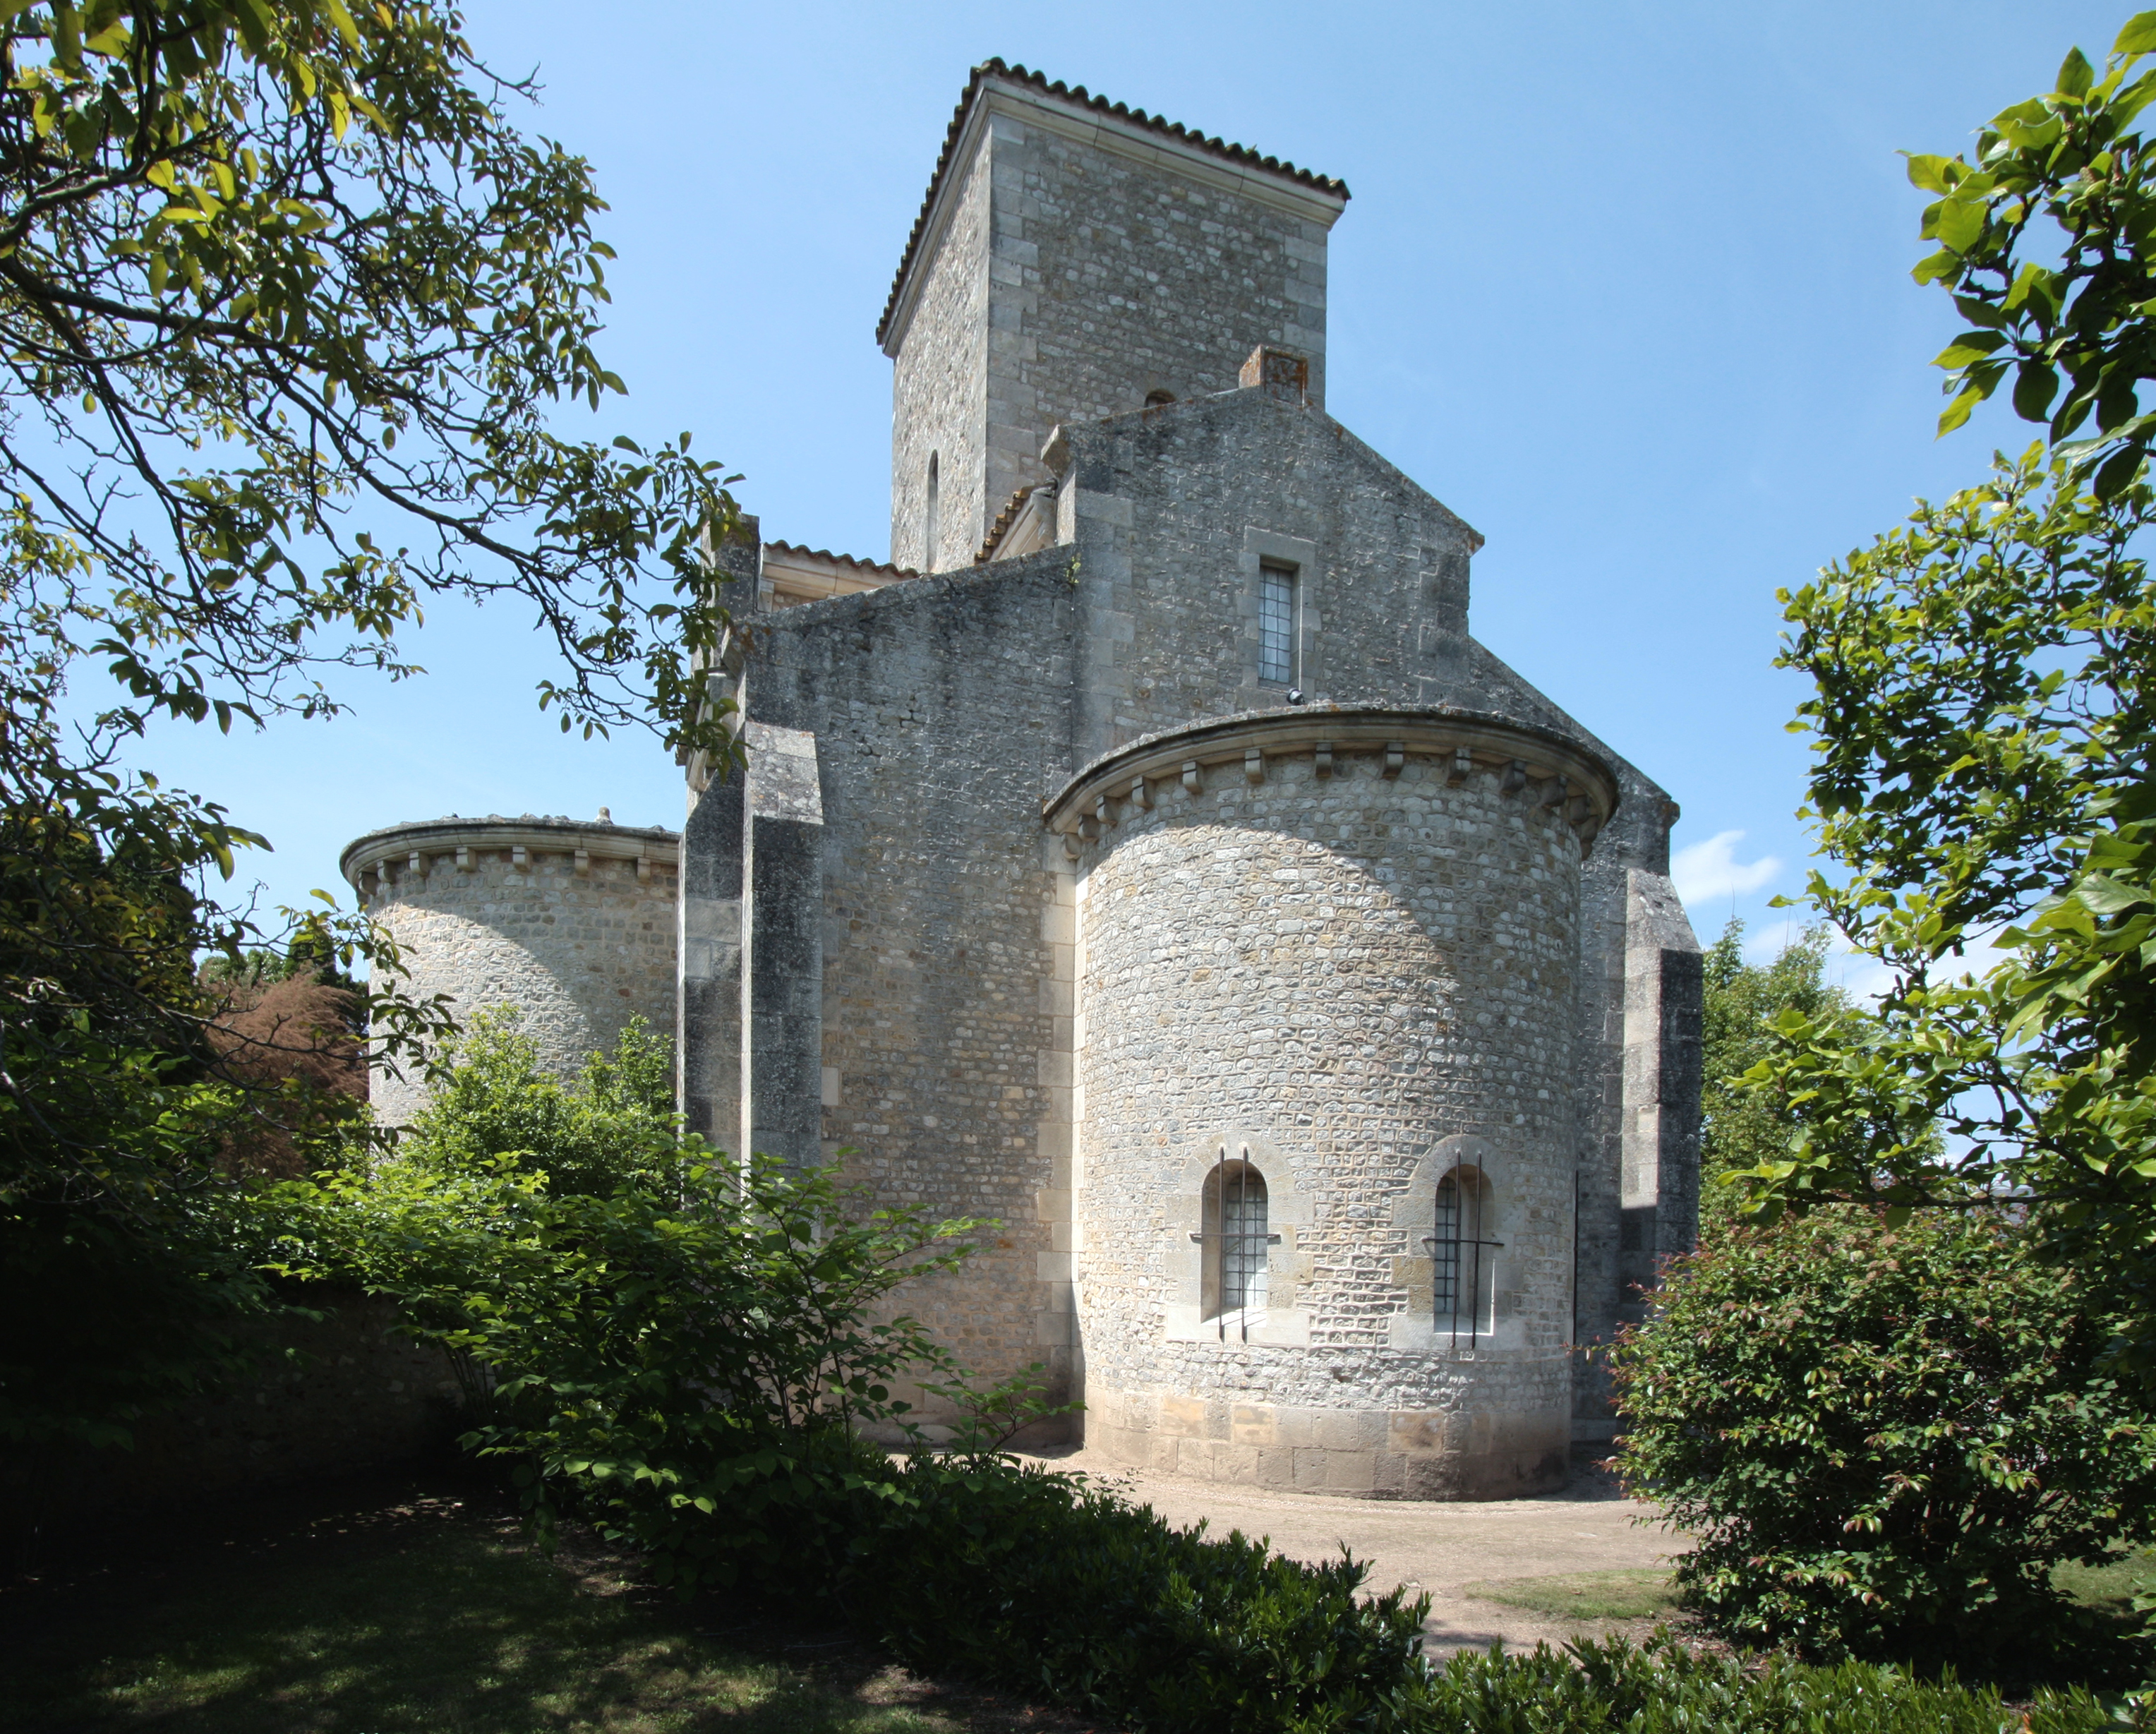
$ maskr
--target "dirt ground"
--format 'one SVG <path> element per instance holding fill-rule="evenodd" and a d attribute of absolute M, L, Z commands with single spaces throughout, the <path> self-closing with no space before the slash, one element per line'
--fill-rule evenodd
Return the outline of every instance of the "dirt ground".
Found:
<path fill-rule="evenodd" d="M 1583 1462 L 1565 1493 L 1534 1499 L 1477 1503 L 1374 1501 L 1264 1490 L 1133 1470 L 1081 1449 L 1045 1452 L 1036 1460 L 1060 1470 L 1081 1472 L 1133 1501 L 1147 1504 L 1178 1526 L 1205 1519 L 1214 1531 L 1261 1535 L 1289 1557 L 1311 1561 L 1336 1557 L 1343 1544 L 1371 1565 L 1369 1588 L 1381 1591 L 1404 1584 L 1431 1595 L 1429 1649 L 1438 1655 L 1503 1641 L 1507 1649 L 1563 1643 L 1581 1631 L 1646 1636 L 1652 1621 L 1556 1624 L 1533 1612 L 1466 1596 L 1462 1587 L 1478 1581 L 1656 1567 L 1686 1549 L 1685 1537 L 1657 1522 L 1653 1507 L 1625 1498 L 1608 1477 Z"/>

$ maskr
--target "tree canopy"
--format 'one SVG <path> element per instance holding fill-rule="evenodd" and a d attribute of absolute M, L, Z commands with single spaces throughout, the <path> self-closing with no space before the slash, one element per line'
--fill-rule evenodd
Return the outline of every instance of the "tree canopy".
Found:
<path fill-rule="evenodd" d="M 1764 963 L 1748 963 L 1744 956 L 1744 923 L 1733 918 L 1704 956 L 1702 1038 L 1702 1213 L 1707 1223 L 1721 1223 L 1738 1205 L 1732 1187 L 1717 1183 L 1722 1176 L 1748 1170 L 1784 1152 L 1793 1121 L 1789 1105 L 1766 1092 L 1746 1087 L 1744 1076 L 1774 1050 L 1774 1019 L 1792 1010 L 1810 1019 L 1856 1015 L 1845 993 L 1825 981 L 1828 941 L 1825 930 L 1811 929 L 1794 937 Z"/>
<path fill-rule="evenodd" d="M 1816 1198 L 1870 1198 L 1897 1208 L 2011 1193 L 2025 1200 L 2051 1253 L 2102 1275 L 2129 1355 L 2156 1372 L 2156 801 L 2149 772 L 2156 731 L 2156 609 L 2141 540 L 2156 506 L 2144 460 L 2152 427 L 2135 394 L 2156 353 L 2156 283 L 2135 289 L 2156 217 L 2156 160 L 2133 122 L 2156 90 L 2156 71 L 2134 73 L 2156 41 L 2154 13 L 2128 23 L 2101 80 L 2076 51 L 2053 91 L 2005 112 L 1980 136 L 1976 160 L 1912 157 L 1912 178 L 1946 195 L 1925 212 L 1923 233 L 1942 244 L 1917 275 L 1948 285 L 1976 331 L 1939 358 L 1958 392 L 1947 429 L 2018 360 L 2015 408 L 2048 423 L 2047 439 L 1940 505 L 1921 502 L 1907 523 L 1782 596 L 1789 628 L 1780 660 L 1814 682 L 1798 721 L 1814 738 L 1808 808 L 1831 865 L 1810 878 L 1812 905 L 1891 977 L 1876 1023 L 1784 1016 L 1751 1083 L 1800 1109 L 1789 1147 L 1750 1172 L 1755 1213 Z M 1989 945 L 2002 959 L 1977 976 L 1968 957 Z"/>
<path fill-rule="evenodd" d="M 2011 403 L 2024 418 L 2046 423 L 2046 439 L 2095 475 L 2097 492 L 2108 498 L 2133 481 L 2156 433 L 2156 417 L 2142 413 L 2137 387 L 2156 374 L 2156 167 L 2137 121 L 2156 95 L 2156 68 L 2136 71 L 2156 44 L 2156 13 L 2142 13 L 2121 29 L 2101 77 L 2078 48 L 2069 51 L 2051 90 L 2005 109 L 1979 132 L 1974 156 L 1912 154 L 1911 182 L 1941 196 L 1924 211 L 1921 234 L 1938 248 L 1915 267 L 1916 280 L 1947 287 L 1969 326 L 1936 360 L 1948 371 L 1951 400 L 1940 421 L 1942 433 L 1958 427 L 2011 375 Z"/>
<path fill-rule="evenodd" d="M 197 977 L 198 957 L 289 937 L 211 896 L 239 849 L 267 844 L 218 800 L 167 787 L 139 762 L 157 716 L 226 728 L 335 715 L 340 669 L 414 673 L 397 641 L 441 597 L 506 599 L 531 614 L 557 653 L 537 701 L 586 734 L 633 725 L 724 766 L 736 748 L 701 679 L 727 625 L 707 550 L 734 521 L 721 466 L 690 455 L 688 436 L 653 448 L 562 431 L 624 389 L 596 351 L 607 303 L 602 202 L 583 159 L 516 126 L 532 88 L 490 71 L 449 7 L 320 0 L 53 0 L 0 7 L 0 1265 L 94 1218 L 121 1259 L 165 1259 L 179 1283 L 238 1270 L 213 1201 L 233 1178 L 215 1157 L 276 1068 L 248 1065 L 250 1042 Z M 291 917 L 307 955 L 340 969 L 375 962 L 366 1016 L 377 1052 L 393 1057 L 442 1031 L 443 1010 L 398 995 L 395 950 L 362 920 L 323 911 Z M 0 1430 L 49 1424 L 9 1414 L 25 1381 L 0 1389 Z"/>

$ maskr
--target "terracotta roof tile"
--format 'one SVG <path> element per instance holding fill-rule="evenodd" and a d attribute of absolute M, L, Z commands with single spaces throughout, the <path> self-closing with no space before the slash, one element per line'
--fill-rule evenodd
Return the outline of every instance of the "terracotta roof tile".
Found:
<path fill-rule="evenodd" d="M 919 576 L 914 568 L 900 567 L 889 562 L 880 562 L 855 557 L 774 540 L 764 543 L 766 548 L 778 551 L 782 557 L 789 555 L 803 558 L 826 562 L 865 572 L 891 572 L 902 577 Z"/>
<path fill-rule="evenodd" d="M 984 84 L 993 77 L 1029 85 L 1040 93 L 1135 124 L 1224 159 L 1275 173 L 1306 187 L 1345 199 L 1350 196 L 1346 183 L 1243 146 L 1089 93 L 1085 87 L 1050 81 L 1043 74 L 993 57 L 973 69 L 969 82 L 956 109 L 921 208 L 905 247 L 875 336 L 880 346 L 889 332 L 903 285 L 925 233 L 929 217 L 947 174 L 967 118 Z"/>
<path fill-rule="evenodd" d="M 1042 484 L 1029 484 L 1021 486 L 1015 491 L 993 524 L 972 563 L 976 567 L 988 564 L 1024 505 Z"/>

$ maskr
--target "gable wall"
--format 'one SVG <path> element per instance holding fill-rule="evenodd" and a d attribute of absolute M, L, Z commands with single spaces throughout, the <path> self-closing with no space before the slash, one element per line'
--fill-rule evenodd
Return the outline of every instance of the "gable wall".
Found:
<path fill-rule="evenodd" d="M 1449 673 L 1464 639 L 1474 531 L 1322 414 L 1250 391 L 1127 415 L 1066 434 L 1070 457 L 1058 505 L 1079 557 L 1079 590 L 1086 615 L 1077 749 L 1081 762 L 1147 734 L 1201 718 L 1284 705 L 1286 690 L 1258 680 L 1259 562 L 1270 555 L 1300 566 L 1303 685 L 1313 704 L 1476 702 L 1455 691 Z"/>

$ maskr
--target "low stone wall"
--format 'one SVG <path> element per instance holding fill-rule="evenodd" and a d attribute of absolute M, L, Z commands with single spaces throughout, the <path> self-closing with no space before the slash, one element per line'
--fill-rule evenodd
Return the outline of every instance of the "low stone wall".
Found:
<path fill-rule="evenodd" d="M 445 1355 L 394 1332 L 395 1310 L 386 1302 L 349 1294 L 312 1300 L 321 1321 L 282 1320 L 260 1328 L 273 1357 L 257 1376 L 141 1424 L 132 1450 L 83 1450 L 34 1465 L 10 1460 L 0 1471 L 0 1521 L 10 1529 L 86 1521 L 131 1507 L 178 1506 L 237 1490 L 355 1472 L 418 1456 L 449 1438 L 459 1411 L 459 1386 Z"/>

